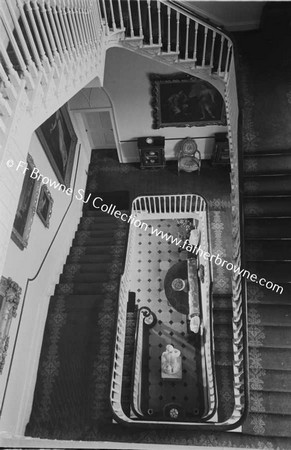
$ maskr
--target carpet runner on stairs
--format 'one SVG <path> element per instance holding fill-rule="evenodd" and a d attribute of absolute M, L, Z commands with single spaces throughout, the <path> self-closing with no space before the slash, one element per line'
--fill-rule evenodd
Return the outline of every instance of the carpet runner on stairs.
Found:
<path fill-rule="evenodd" d="M 290 88 L 291 59 L 286 42 L 277 35 L 271 35 L 264 29 L 263 32 L 250 35 L 238 35 L 238 46 L 241 53 L 240 66 L 243 70 L 239 73 L 238 82 L 242 115 L 243 184 L 244 192 L 245 268 L 256 274 L 282 286 L 284 290 L 282 294 L 247 281 L 250 402 L 249 414 L 242 427 L 243 434 L 267 438 L 266 448 L 291 448 L 291 407 L 291 326 L 290 322 L 291 306 L 291 143 L 290 127 L 291 111 L 289 98 Z M 279 444 L 276 439 L 280 437 L 284 438 Z M 271 109 L 263 107 L 267 104 L 272 105 Z M 264 56 L 256 58 L 259 54 Z"/>
<path fill-rule="evenodd" d="M 127 223 L 100 212 L 84 211 L 62 274 L 50 302 L 39 365 L 31 417 L 26 429 L 27 435 L 62 439 L 65 434 L 68 439 L 85 439 L 92 422 L 100 419 L 100 423 L 105 420 L 111 421 L 110 411 L 107 406 L 109 397 L 112 354 L 114 346 L 114 335 L 120 277 L 123 271 L 127 233 Z"/>

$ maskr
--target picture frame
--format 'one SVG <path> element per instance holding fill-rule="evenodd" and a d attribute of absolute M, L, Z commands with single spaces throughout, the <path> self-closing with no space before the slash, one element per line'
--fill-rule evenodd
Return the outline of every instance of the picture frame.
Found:
<path fill-rule="evenodd" d="M 153 128 L 156 129 L 166 127 L 185 127 L 215 125 L 226 125 L 225 103 L 223 98 L 219 91 L 211 84 L 201 79 L 182 73 L 180 74 L 168 75 L 150 74 L 149 78 L 151 83 L 152 96 L 151 107 L 152 105 Z"/>
<path fill-rule="evenodd" d="M 43 223 L 46 228 L 49 228 L 50 216 L 51 218 L 53 203 L 54 201 L 49 190 L 45 184 L 41 188 L 38 201 L 37 209 L 37 213 L 39 217 Z"/>
<path fill-rule="evenodd" d="M 0 374 L 2 374 L 8 349 L 9 343 L 9 333 L 12 319 L 17 316 L 17 310 L 20 300 L 22 290 L 19 285 L 10 278 L 6 278 L 2 276 L 0 282 Z"/>
<path fill-rule="evenodd" d="M 67 188 L 70 187 L 75 151 L 77 142 L 77 137 L 72 124 L 66 104 L 64 105 L 46 120 L 36 131 L 37 135 L 57 178 L 57 180 Z"/>
<path fill-rule="evenodd" d="M 40 183 L 41 182 L 31 177 L 32 170 L 36 167 L 30 154 L 27 155 L 27 169 L 25 172 L 22 188 L 14 221 L 11 237 L 18 247 L 22 250 L 27 247 L 34 215 L 36 211 L 37 201 L 40 188 Z"/>

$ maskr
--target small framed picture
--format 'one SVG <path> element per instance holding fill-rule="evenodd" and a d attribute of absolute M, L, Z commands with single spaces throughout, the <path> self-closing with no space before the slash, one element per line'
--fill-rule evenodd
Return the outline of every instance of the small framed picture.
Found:
<path fill-rule="evenodd" d="M 52 213 L 53 199 L 46 185 L 43 185 L 40 192 L 39 199 L 37 207 L 37 213 L 41 220 L 45 226 L 45 227 L 49 228 L 49 224 L 50 218 Z"/>

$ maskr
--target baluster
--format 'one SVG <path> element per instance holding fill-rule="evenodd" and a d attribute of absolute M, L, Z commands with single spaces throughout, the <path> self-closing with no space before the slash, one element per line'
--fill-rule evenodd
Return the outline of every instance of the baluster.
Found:
<path fill-rule="evenodd" d="M 120 16 L 120 28 L 124 28 L 123 13 L 122 14 L 121 0 L 118 0 L 119 18 Z"/>
<path fill-rule="evenodd" d="M 198 35 L 198 31 L 199 25 L 196 21 L 195 23 L 194 40 L 194 45 L 193 56 L 194 66 L 196 66 L 197 56 L 197 47 Z"/>
<path fill-rule="evenodd" d="M 40 33 L 42 37 L 42 40 L 46 49 L 46 53 L 48 57 L 49 61 L 52 66 L 56 66 L 54 64 L 54 60 L 52 52 L 49 43 L 44 27 L 40 13 L 39 8 L 39 4 L 38 6 L 37 0 L 32 0 L 32 5 L 33 3 L 36 18 L 38 26 L 39 27 L 35 29 L 37 34 L 39 33 L 38 28 L 40 31 Z M 31 10 L 31 15 L 33 16 L 32 12 Z"/>
<path fill-rule="evenodd" d="M 216 31 L 212 31 L 213 35 L 212 36 L 212 45 L 211 50 L 210 65 L 211 69 L 213 68 L 214 52 L 216 36 Z"/>
<path fill-rule="evenodd" d="M 86 6 L 85 0 L 81 0 L 82 8 L 82 21 L 87 42 L 90 47 L 92 47 L 93 41 L 93 37 L 91 33 L 90 27 L 88 19 L 88 12 Z"/>
<path fill-rule="evenodd" d="M 180 41 L 180 13 L 178 12 L 176 12 L 176 52 L 179 53 Z"/>
<path fill-rule="evenodd" d="M 220 38 L 221 38 L 220 49 L 219 59 L 218 68 L 218 73 L 220 76 L 221 72 L 221 69 L 222 57 L 224 45 L 224 40 L 225 40 L 224 36 L 221 35 Z"/>
<path fill-rule="evenodd" d="M 227 45 L 228 47 L 226 60 L 225 67 L 225 72 L 224 81 L 227 81 L 228 73 L 229 73 L 228 69 L 230 58 L 232 46 L 230 41 L 228 41 Z"/>
<path fill-rule="evenodd" d="M 79 44 L 83 49 L 85 48 L 86 50 L 87 45 L 88 45 L 86 36 L 84 30 L 81 11 L 80 5 L 80 1 L 79 0 L 75 0 L 75 6 L 74 11 L 75 19 L 78 31 L 79 37 Z"/>
<path fill-rule="evenodd" d="M 114 31 L 116 30 L 116 26 L 114 12 L 112 1 L 113 0 L 109 0 L 110 9 L 112 21 L 113 32 Z"/>
<path fill-rule="evenodd" d="M 83 5 L 84 0 L 78 0 L 79 4 L 79 18 L 82 34 L 87 47 L 87 49 L 90 45 L 90 33 L 88 32 L 87 21 L 87 17 L 84 6 Z"/>
<path fill-rule="evenodd" d="M 130 36 L 133 37 L 134 37 L 134 33 L 133 26 L 132 16 L 131 5 L 130 0 L 127 0 L 128 8 L 129 17 L 130 27 Z"/>
<path fill-rule="evenodd" d="M 149 27 L 149 42 L 151 46 L 153 43 L 152 26 L 151 9 L 151 0 L 147 0 L 148 13 Z"/>
<path fill-rule="evenodd" d="M 48 36 L 48 40 L 51 48 L 53 57 L 57 64 L 60 65 L 61 62 L 59 53 L 58 52 L 51 29 L 50 24 L 48 18 L 47 11 L 44 0 L 41 0 L 41 4 L 40 6 L 46 29 L 46 35 Z"/>
<path fill-rule="evenodd" d="M 73 0 L 71 0 L 71 8 L 70 6 L 71 15 L 70 13 L 71 21 L 72 22 L 75 32 L 76 39 L 77 45 L 78 50 L 79 48 L 79 53 L 85 54 L 85 49 L 82 44 L 82 40 L 78 23 L 78 19 L 77 18 L 78 14 L 75 4 L 74 6 L 75 1 Z"/>
<path fill-rule="evenodd" d="M 30 52 L 27 46 L 26 41 L 23 35 L 23 33 L 19 25 L 19 23 L 15 13 L 15 11 L 10 2 L 11 1 L 6 1 L 6 4 L 9 10 L 13 23 L 14 26 L 18 36 L 24 53 L 27 65 L 27 66 L 33 77 L 37 77 L 37 70 L 35 64 L 32 59 L 31 56 Z M 2 14 L 2 17 L 5 17 L 4 9 L 1 14 Z"/>
<path fill-rule="evenodd" d="M 202 67 L 205 67 L 205 60 L 206 54 L 207 40 L 208 32 L 208 28 L 205 28 L 204 31 L 204 39 L 203 48 L 203 52 Z"/>
<path fill-rule="evenodd" d="M 62 36 L 62 34 L 59 26 L 58 17 L 56 13 L 56 0 L 53 1 L 53 6 L 49 5 L 48 8 L 48 14 L 53 32 L 54 38 L 57 46 L 58 52 L 60 59 L 64 62 L 66 62 L 65 57 L 65 46 L 63 42 L 61 42 Z"/>
<path fill-rule="evenodd" d="M 189 53 L 189 31 L 190 19 L 188 16 L 186 19 L 186 35 L 185 52 L 185 59 L 188 59 L 189 56 L 188 51 Z"/>
<path fill-rule="evenodd" d="M 167 10 L 168 27 L 168 43 L 167 48 L 169 54 L 171 51 L 171 9 L 168 5 Z"/>
<path fill-rule="evenodd" d="M 14 86 L 13 85 L 10 81 L 8 76 L 3 67 L 1 63 L 0 65 L 0 77 L 3 81 L 4 85 L 4 87 L 8 92 L 7 91 L 9 99 L 11 97 L 15 99 L 17 98 L 17 93 Z"/>
<path fill-rule="evenodd" d="M 105 24 L 107 35 L 109 34 L 109 27 L 107 14 L 105 0 L 102 0 L 102 4 L 104 13 Z"/>
<path fill-rule="evenodd" d="M 23 0 L 17 0 L 17 5 L 20 12 L 21 19 L 25 29 L 26 34 L 27 34 L 30 46 L 31 47 L 36 66 L 40 70 L 41 70 L 42 66 L 40 58 L 32 35 L 31 32 L 26 16 L 24 12 L 24 5 Z"/>
<path fill-rule="evenodd" d="M 6 32 L 10 42 L 12 46 L 17 59 L 20 66 L 20 69 L 27 78 L 32 86 L 34 85 L 33 81 L 28 71 L 20 50 L 16 40 L 8 22 L 8 21 L 4 12 L 4 10 L 2 10 L 1 14 L 1 18 Z"/>
<path fill-rule="evenodd" d="M 162 44 L 162 40 L 161 23 L 161 6 L 160 2 L 157 2 L 157 6 L 158 20 L 158 43 L 160 47 Z"/>
<path fill-rule="evenodd" d="M 91 8 L 90 12 L 88 9 L 88 21 L 90 29 L 91 35 L 92 35 L 93 43 L 98 44 L 100 43 L 97 30 L 99 27 L 101 31 L 101 29 L 100 25 L 97 19 L 96 20 L 97 16 L 99 20 L 98 10 L 97 12 L 96 8 L 93 9 L 94 4 L 96 7 L 96 3 L 92 4 L 92 0 L 91 1 L 90 6 L 91 4 Z"/>
<path fill-rule="evenodd" d="M 68 23 L 68 28 L 70 31 L 71 36 L 74 43 L 74 47 L 78 55 L 79 54 L 80 54 L 81 49 L 78 44 L 78 41 L 76 28 L 75 23 L 73 19 L 73 12 L 72 10 L 68 8 L 66 12 L 66 16 Z"/>
<path fill-rule="evenodd" d="M 73 39 L 72 37 L 70 28 L 67 15 L 68 15 L 66 10 L 64 6 L 62 9 L 61 5 L 59 5 L 56 1 L 56 5 L 57 7 L 59 12 L 58 17 L 59 15 L 59 19 L 62 29 L 63 33 L 62 34 L 64 38 L 69 54 L 76 54 L 76 50 Z"/>

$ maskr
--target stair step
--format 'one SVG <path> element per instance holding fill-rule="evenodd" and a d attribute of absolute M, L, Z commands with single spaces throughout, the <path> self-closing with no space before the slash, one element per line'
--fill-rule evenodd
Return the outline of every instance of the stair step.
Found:
<path fill-rule="evenodd" d="M 285 238 L 291 238 L 291 218 L 270 218 L 266 220 L 265 218 L 247 218 L 245 221 L 245 236 L 253 238 L 257 237 L 264 238 L 262 237 Z"/>
<path fill-rule="evenodd" d="M 249 195 L 254 194 L 260 195 L 269 194 L 291 194 L 291 175 L 285 175 L 283 176 L 266 176 L 262 177 L 256 176 L 249 177 L 244 179 L 244 190 L 245 194 Z"/>
<path fill-rule="evenodd" d="M 80 265 L 93 263 L 96 264 L 100 264 L 104 263 L 109 264 L 111 263 L 113 257 L 113 253 L 108 249 L 107 252 L 94 253 L 90 254 L 77 255 L 71 252 L 70 251 L 70 255 L 67 258 L 66 262 L 70 264 L 82 264 Z"/>
<path fill-rule="evenodd" d="M 78 226 L 78 228 L 76 233 L 82 233 L 86 232 L 94 235 L 95 234 L 104 231 L 114 233 L 118 228 L 116 223 L 111 221 L 107 222 L 103 221 L 100 222 L 98 221 L 95 222 L 90 224 L 90 229 L 87 228 L 88 224 L 84 226 L 81 222 Z"/>
<path fill-rule="evenodd" d="M 291 371 L 285 370 L 267 370 L 263 371 L 259 369 L 250 369 L 250 389 L 253 391 L 262 391 L 260 390 L 268 391 L 277 392 L 275 391 L 284 392 L 291 392 Z"/>
<path fill-rule="evenodd" d="M 113 236 L 110 232 L 108 233 L 104 232 L 104 235 L 101 234 L 100 237 L 88 237 L 80 235 L 76 238 L 74 238 L 72 243 L 74 247 L 75 246 L 81 245 L 87 247 L 96 246 L 94 247 L 101 245 L 101 246 L 108 245 L 112 244 L 114 241 L 114 234 Z"/>
<path fill-rule="evenodd" d="M 260 396 L 260 402 L 250 401 L 250 412 L 255 412 L 260 413 L 262 412 L 261 407 L 263 405 L 265 414 L 269 412 L 273 414 L 282 414 L 282 411 L 284 411 L 284 415 L 291 415 L 291 393 L 283 392 L 267 392 L 261 391 Z M 250 396 L 252 400 L 252 393 L 251 391 Z"/>
<path fill-rule="evenodd" d="M 288 148 L 282 149 L 267 149 L 263 147 L 259 147 L 254 151 L 246 151 L 244 152 L 244 156 L 260 156 L 258 157 L 267 156 L 265 157 L 270 156 L 287 155 L 291 155 L 291 147 L 289 150 Z"/>
<path fill-rule="evenodd" d="M 258 304 L 249 306 L 248 317 L 248 321 L 249 325 L 267 326 L 274 327 L 289 327 L 291 334 L 291 304 L 280 305 L 276 304 Z M 270 327 L 270 332 L 272 329 Z"/>
<path fill-rule="evenodd" d="M 246 266 L 246 269 L 252 273 L 257 275 L 258 277 L 262 277 L 275 283 L 291 283 L 291 261 L 279 261 L 275 263 L 272 261 L 249 261 Z"/>
<path fill-rule="evenodd" d="M 267 260 L 282 261 L 291 259 L 291 240 L 280 240 L 276 239 L 270 240 L 266 240 L 262 236 L 258 242 L 258 236 L 256 235 L 245 240 L 245 257 L 247 261 L 256 260 L 254 261 Z M 247 224 L 250 219 L 246 219 L 246 224 Z M 250 232 L 248 236 L 251 236 Z"/>
<path fill-rule="evenodd" d="M 102 293 L 106 293 L 106 279 L 103 283 L 102 281 L 95 283 L 60 283 L 56 286 L 55 291 L 55 295 L 77 294 L 92 295 L 95 293 L 101 294 Z"/>
<path fill-rule="evenodd" d="M 262 346 L 257 348 L 249 348 L 249 363 L 251 368 L 254 364 L 254 368 L 258 368 L 256 361 L 259 361 L 259 368 L 262 370 L 266 370 L 291 371 L 291 367 L 290 348 L 275 348 Z"/>
<path fill-rule="evenodd" d="M 125 247 L 122 245 L 115 246 L 111 239 L 110 245 L 104 245 L 104 241 L 103 240 L 103 245 L 93 246 L 76 245 L 70 249 L 70 256 L 77 255 L 77 254 L 84 255 L 95 255 L 96 257 L 102 255 L 107 256 L 105 255 L 109 256 L 114 253 L 115 250 L 119 252 L 120 251 Z"/>
<path fill-rule="evenodd" d="M 247 298 L 248 304 L 270 304 L 274 305 L 279 304 L 285 305 L 286 304 L 291 304 L 291 284 L 287 283 L 280 283 L 283 288 L 283 292 L 279 294 L 278 292 L 266 289 L 265 287 L 261 286 L 250 281 L 247 281 Z"/>
<path fill-rule="evenodd" d="M 291 154 L 285 154 L 255 155 L 256 156 L 246 154 L 245 153 L 243 167 L 244 173 L 253 174 L 251 175 L 258 174 L 281 173 L 287 174 L 291 174 Z"/>
<path fill-rule="evenodd" d="M 291 333 L 290 326 L 279 326 L 261 325 L 261 323 L 256 324 L 252 324 L 252 317 L 256 317 L 257 311 L 251 304 L 249 310 L 248 343 L 249 347 L 261 347 L 263 343 L 263 345 L 270 348 L 287 348 L 291 349 Z M 258 323 L 260 320 L 258 317 Z"/>
<path fill-rule="evenodd" d="M 110 272 L 108 271 L 102 271 L 101 273 L 99 272 L 77 273 L 73 275 L 68 273 L 63 273 L 60 277 L 59 282 L 62 283 L 72 282 L 75 283 L 88 283 L 88 284 L 92 283 L 103 282 L 101 283 L 108 281 L 110 278 Z"/>
<path fill-rule="evenodd" d="M 63 270 L 63 274 L 74 273 L 99 273 L 97 272 L 105 273 L 111 270 L 113 265 L 112 263 L 97 263 L 91 262 L 93 263 L 82 263 L 76 264 L 70 263 L 66 263 Z M 124 271 L 122 269 L 123 265 L 118 268 L 122 271 Z M 116 265 L 114 265 L 115 271 L 116 269 Z"/>
<path fill-rule="evenodd" d="M 270 441 L 271 448 L 276 448 L 277 450 L 290 449 L 291 445 L 291 441 L 290 416 L 283 413 L 275 414 L 260 412 L 258 413 L 249 413 L 247 420 L 243 424 L 242 428 L 243 434 L 248 435 L 254 435 L 259 433 L 254 428 L 254 424 L 262 424 L 263 428 L 262 427 L 263 433 L 267 440 L 263 445 L 263 448 L 268 448 Z M 260 442 L 258 440 L 257 445 L 257 449 L 261 446 Z M 257 395 L 253 400 L 254 402 L 258 401 Z M 280 443 L 274 445 L 273 442 L 278 442 L 280 439 Z M 261 441 L 262 436 L 257 436 Z M 251 442 L 250 447 L 253 440 L 251 436 Z"/>
<path fill-rule="evenodd" d="M 291 216 L 291 197 L 286 197 L 262 198 L 258 198 L 252 199 L 246 198 L 244 204 L 244 211 L 245 217 L 270 216 L 274 217 L 279 216 Z"/>

